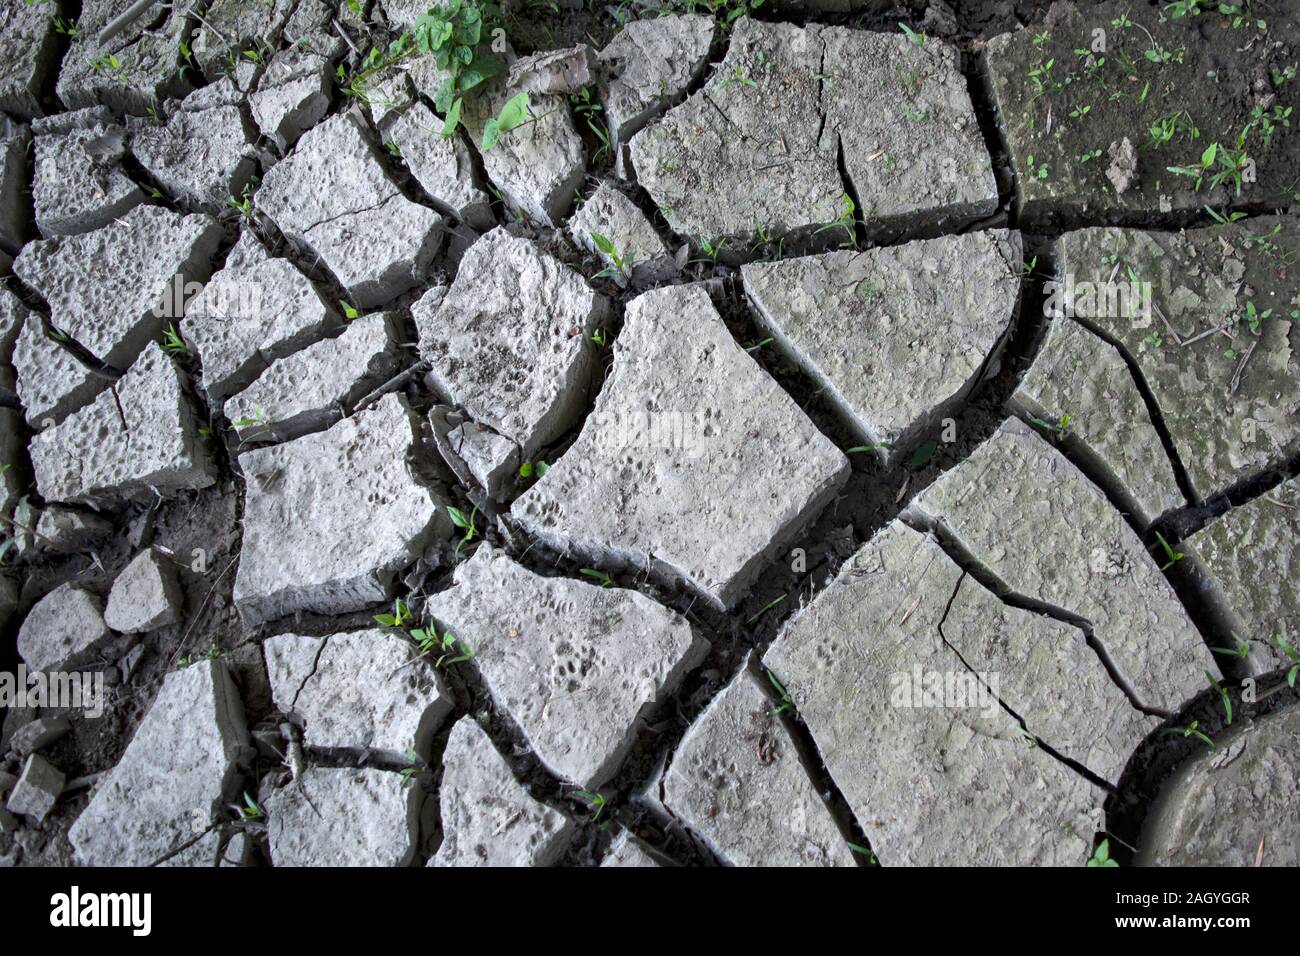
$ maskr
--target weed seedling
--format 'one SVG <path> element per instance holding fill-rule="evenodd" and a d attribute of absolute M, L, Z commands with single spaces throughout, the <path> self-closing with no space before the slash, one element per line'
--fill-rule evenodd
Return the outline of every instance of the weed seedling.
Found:
<path fill-rule="evenodd" d="M 920 47 L 925 45 L 926 39 L 926 33 L 915 31 L 910 28 L 904 23 L 899 23 L 900 30 L 911 40 L 914 45 Z"/>
<path fill-rule="evenodd" d="M 1226 722 L 1230 726 L 1233 721 L 1233 710 L 1231 698 L 1226 688 L 1221 685 L 1208 671 L 1203 671 L 1204 674 L 1212 689 L 1218 692 L 1225 712 Z"/>
<path fill-rule="evenodd" d="M 400 772 L 401 786 L 406 787 L 413 781 L 415 777 L 425 769 L 423 762 L 419 760 L 418 756 L 411 747 L 406 747 L 405 754 L 407 765 Z"/>
<path fill-rule="evenodd" d="M 1165 556 L 1169 560 L 1159 569 L 1163 572 L 1174 564 L 1185 557 L 1184 553 L 1174 550 L 1160 532 L 1156 531 L 1156 537 L 1163 551 Z"/>
<path fill-rule="evenodd" d="M 614 582 L 612 578 L 607 572 L 591 568 L 580 568 L 580 574 L 598 581 L 601 587 L 609 587 L 613 586 Z"/>
<path fill-rule="evenodd" d="M 769 681 L 779 696 L 780 703 L 772 710 L 773 716 L 778 715 L 784 712 L 795 713 L 796 708 L 792 697 L 770 669 L 765 671 Z"/>
<path fill-rule="evenodd" d="M 877 858 L 873 851 L 867 847 L 851 842 L 846 842 L 851 851 L 864 857 L 869 865 L 873 865 L 877 863 Z"/>
<path fill-rule="evenodd" d="M 768 611 L 780 604 L 786 599 L 786 595 L 783 594 L 769 602 L 746 621 L 746 624 L 752 623 L 762 616 Z"/>
<path fill-rule="evenodd" d="M 190 356 L 189 348 L 179 334 L 174 323 L 168 326 L 164 333 L 162 348 L 166 354 L 176 356 Z"/>
<path fill-rule="evenodd" d="M 535 474 L 540 480 L 549 470 L 549 464 L 543 460 L 540 460 L 535 463 L 531 462 L 525 462 L 520 466 L 519 473 L 520 477 L 525 478 L 531 477 Z"/>
<path fill-rule="evenodd" d="M 1185 727 L 1177 727 L 1167 728 L 1164 732 L 1170 734 L 1179 734 L 1184 737 L 1194 737 L 1200 740 L 1212 749 L 1216 747 L 1214 741 L 1207 735 L 1203 732 L 1199 730 L 1199 722 L 1194 720 L 1190 724 Z"/>
<path fill-rule="evenodd" d="M 399 597 L 395 600 L 393 614 L 374 614 L 373 619 L 383 627 L 396 628 L 404 628 L 414 617 L 408 605 Z"/>
<path fill-rule="evenodd" d="M 621 277 L 631 272 L 634 258 L 630 255 L 625 258 L 619 251 L 616 245 L 604 235 L 591 231 L 589 234 L 598 251 L 612 261 L 613 267 L 602 270 L 596 277 L 598 278 L 610 276 Z"/>
<path fill-rule="evenodd" d="M 1105 837 L 1097 847 L 1092 856 L 1086 863 L 1086 867 L 1097 867 L 1106 868 L 1117 867 L 1120 865 L 1109 856 L 1109 839 Z"/>
<path fill-rule="evenodd" d="M 265 816 L 264 812 L 247 791 L 243 791 L 244 806 L 230 805 L 241 822 L 254 822 L 263 820 Z"/>
<path fill-rule="evenodd" d="M 594 812 L 592 819 L 592 823 L 600 823 L 607 804 L 606 798 L 598 792 L 577 789 L 570 792 L 570 796 L 586 803 Z M 602 830 L 608 821 L 601 825 Z"/>
<path fill-rule="evenodd" d="M 1290 659 L 1298 662 L 1289 668 L 1286 679 L 1288 686 L 1294 689 L 1296 685 L 1297 677 L 1300 673 L 1300 652 L 1295 648 L 1281 635 L 1277 635 L 1275 639 L 1283 651 Z"/>
<path fill-rule="evenodd" d="M 817 233 L 838 228 L 844 230 L 846 241 L 856 247 L 857 241 L 854 226 L 854 216 L 856 209 L 855 203 L 846 192 L 841 198 L 840 203 L 841 211 L 838 217 L 832 222 L 822 226 L 816 230 Z"/>

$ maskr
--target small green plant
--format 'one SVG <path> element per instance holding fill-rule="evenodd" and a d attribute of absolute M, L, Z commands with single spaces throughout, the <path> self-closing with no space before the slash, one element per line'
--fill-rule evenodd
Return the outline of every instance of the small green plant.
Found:
<path fill-rule="evenodd" d="M 1246 303 L 1246 309 L 1244 317 L 1252 334 L 1258 335 L 1262 320 L 1266 319 L 1272 315 L 1272 309 L 1258 311 L 1252 299 Z"/>
<path fill-rule="evenodd" d="M 745 86 L 757 87 L 756 81 L 751 78 L 745 70 L 742 64 L 737 63 L 733 69 L 732 73 L 721 81 L 718 88 L 725 88 L 728 86 L 737 84 Z"/>
<path fill-rule="evenodd" d="M 1080 164 L 1086 164 L 1099 158 L 1102 154 L 1102 149 L 1093 149 L 1080 155 L 1079 160 Z"/>
<path fill-rule="evenodd" d="M 1184 727 L 1177 727 L 1167 728 L 1164 732 L 1170 734 L 1178 734 L 1185 738 L 1190 737 L 1194 737 L 1204 743 L 1212 749 L 1216 747 L 1214 741 L 1207 735 L 1203 732 L 1199 730 L 1199 721 L 1193 720 L 1190 724 Z"/>
<path fill-rule="evenodd" d="M 857 454 L 868 453 L 884 449 L 892 449 L 894 444 L 887 442 L 877 442 L 864 445 L 853 446 L 845 450 L 845 454 Z"/>
<path fill-rule="evenodd" d="M 869 848 L 852 842 L 846 842 L 851 851 L 864 857 L 869 865 L 873 865 L 877 863 L 877 858 L 873 851 Z"/>
<path fill-rule="evenodd" d="M 778 715 L 784 712 L 795 713 L 796 708 L 792 697 L 772 671 L 766 670 L 765 672 L 770 683 L 778 695 L 779 703 L 772 711 L 772 715 Z"/>
<path fill-rule="evenodd" d="M 604 269 L 597 274 L 597 278 L 608 276 L 624 276 L 631 272 L 633 264 L 634 257 L 630 254 L 625 258 L 611 240 L 599 233 L 592 231 L 589 234 L 598 251 L 605 256 L 613 263 L 613 267 Z"/>
<path fill-rule="evenodd" d="M 1183 553 L 1175 550 L 1167 541 L 1159 531 L 1154 533 L 1168 561 L 1159 569 L 1163 572 L 1185 557 Z"/>
<path fill-rule="evenodd" d="M 601 587 L 609 587 L 613 586 L 614 582 L 612 578 L 607 572 L 591 568 L 581 568 L 579 573 L 595 580 L 599 583 Z"/>
<path fill-rule="evenodd" d="M 592 823 L 599 823 L 607 805 L 606 799 L 601 793 L 578 789 L 570 791 L 570 796 L 586 803 L 594 812 L 592 818 Z"/>
<path fill-rule="evenodd" d="M 603 327 L 599 327 L 590 335 L 590 340 L 598 347 L 603 349 L 608 343 L 607 335 Z"/>
<path fill-rule="evenodd" d="M 857 247 L 854 216 L 856 211 L 856 206 L 849 194 L 843 193 L 840 200 L 840 213 L 834 221 L 818 228 L 815 233 L 837 228 L 843 230 L 845 234 L 845 241 Z"/>
<path fill-rule="evenodd" d="M 1042 180 L 1048 179 L 1049 174 L 1049 167 L 1047 163 L 1036 163 L 1035 158 L 1031 153 L 1026 157 L 1027 163 L 1027 173 L 1030 178 L 1036 178 Z"/>
<path fill-rule="evenodd" d="M 447 506 L 448 515 L 456 528 L 463 530 L 464 534 L 456 546 L 456 555 L 459 556 L 461 549 L 477 537 L 476 517 L 479 510 L 476 505 L 468 516 L 460 509 L 453 506 Z"/>
<path fill-rule="evenodd" d="M 394 609 L 392 614 L 376 614 L 372 618 L 383 627 L 396 628 L 404 628 L 413 618 L 413 613 L 407 604 L 399 597 L 394 603 Z"/>
<path fill-rule="evenodd" d="M 1085 866 L 1092 867 L 1110 868 L 1120 866 L 1117 862 L 1110 857 L 1109 852 L 1109 838 L 1104 838 L 1097 847 Z"/>
<path fill-rule="evenodd" d="M 699 246 L 708 258 L 691 260 L 689 264 L 701 263 L 716 264 L 718 257 L 726 243 L 725 237 L 712 241 L 707 237 L 702 235 L 698 237 Z"/>
<path fill-rule="evenodd" d="M 1211 675 L 1210 671 L 1203 671 L 1204 675 L 1209 683 L 1212 689 L 1218 693 L 1225 712 L 1226 722 L 1230 726 L 1233 721 L 1233 709 L 1230 695 L 1225 687 Z"/>
<path fill-rule="evenodd" d="M 1288 658 L 1298 662 L 1289 668 L 1286 679 L 1288 686 L 1294 689 L 1296 685 L 1297 677 L 1300 673 L 1300 652 L 1287 641 L 1284 636 L 1278 634 L 1275 639 L 1282 650 Z"/>
<path fill-rule="evenodd" d="M 1185 16 L 1199 16 L 1203 11 L 1200 5 L 1203 0 L 1175 0 L 1166 5 L 1165 10 L 1169 12 L 1173 18 L 1177 19 Z"/>
<path fill-rule="evenodd" d="M 344 315 L 344 318 L 349 321 L 354 320 L 359 317 L 360 313 L 356 307 L 346 300 L 338 300 L 338 303 Z"/>
<path fill-rule="evenodd" d="M 407 765 L 400 771 L 401 787 L 409 786 L 418 774 L 424 771 L 425 767 L 418 757 L 412 747 L 406 747 L 405 754 Z"/>
<path fill-rule="evenodd" d="M 899 23 L 900 29 L 914 45 L 919 47 L 924 46 L 927 38 L 925 33 L 913 30 L 904 23 Z"/>
<path fill-rule="evenodd" d="M 1239 137 L 1235 148 L 1226 147 L 1217 142 L 1211 144 L 1202 152 L 1199 162 L 1184 166 L 1168 166 L 1167 170 L 1179 176 L 1195 179 L 1195 189 L 1199 190 L 1207 180 L 1213 188 L 1231 181 L 1234 185 L 1236 195 L 1240 195 L 1242 183 L 1248 157 L 1244 149 L 1245 130 Z"/>
<path fill-rule="evenodd" d="M 1034 416 L 1030 416 L 1030 421 L 1034 424 L 1049 431 L 1054 433 L 1058 441 L 1062 441 L 1067 437 L 1070 420 L 1070 415 L 1067 413 L 1063 413 L 1057 422 L 1053 423 L 1043 419 Z"/>
<path fill-rule="evenodd" d="M 519 471 L 520 477 L 525 478 L 531 477 L 535 474 L 540 480 L 549 470 L 549 464 L 543 460 L 535 462 L 525 462 L 520 466 Z"/>
<path fill-rule="evenodd" d="M 786 599 L 786 595 L 783 594 L 767 603 L 746 621 L 747 624 L 752 623 L 760 618 L 768 611 L 782 603 Z"/>
<path fill-rule="evenodd" d="M 164 333 L 162 348 L 165 353 L 175 356 L 189 356 L 189 349 L 177 330 L 174 323 L 168 326 Z"/>
<path fill-rule="evenodd" d="M 1244 659 L 1249 657 L 1250 653 L 1250 646 L 1245 642 L 1233 637 L 1236 642 L 1236 648 L 1218 647 L 1214 646 L 1210 647 L 1211 652 L 1217 654 L 1224 656 L 1236 657 Z"/>
<path fill-rule="evenodd" d="M 253 184 L 249 182 L 244 185 L 239 198 L 230 195 L 226 200 L 225 205 L 238 211 L 244 220 L 251 220 L 253 216 L 251 193 Z"/>
<path fill-rule="evenodd" d="M 264 820 L 265 816 L 263 809 L 256 803 L 248 792 L 244 790 L 243 794 L 244 802 L 243 806 L 231 805 L 241 822 L 252 822 Z"/>
<path fill-rule="evenodd" d="M 1219 224 L 1224 225 L 1229 224 L 1240 220 L 1246 218 L 1246 214 L 1241 212 L 1229 212 L 1219 213 L 1207 205 L 1202 208 Z"/>
<path fill-rule="evenodd" d="M 473 652 L 466 642 L 457 638 L 449 630 L 440 636 L 435 626 L 412 629 L 410 635 L 417 643 L 421 657 L 440 652 L 434 663 L 435 667 L 442 668 L 473 659 Z"/>

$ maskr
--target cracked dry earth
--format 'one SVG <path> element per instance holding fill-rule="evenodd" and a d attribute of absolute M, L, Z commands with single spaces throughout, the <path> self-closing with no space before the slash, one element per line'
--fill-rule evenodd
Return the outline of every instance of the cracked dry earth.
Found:
<path fill-rule="evenodd" d="M 1277 8 L 1243 25 L 1218 12 L 1174 19 L 1145 4 L 772 3 L 733 21 L 645 7 L 505 10 L 511 65 L 454 137 L 442 138 L 435 69 L 417 57 L 380 73 L 366 97 L 346 96 L 339 80 L 415 20 L 421 2 L 223 1 L 156 7 L 121 25 L 129 0 L 0 1 L 0 447 L 4 563 L 0 570 L 1 669 L 102 679 L 102 714 L 54 700 L 8 699 L 0 746 L 0 860 L 12 865 L 1082 865 L 1101 850 L 1125 864 L 1300 864 L 1300 707 L 1294 689 L 1300 560 L 1300 134 L 1286 117 L 1300 87 L 1300 15 Z M 1251 165 L 1241 181 L 1170 172 L 1242 130 Z M 481 151 L 482 122 L 518 89 L 530 90 L 530 120 Z"/>

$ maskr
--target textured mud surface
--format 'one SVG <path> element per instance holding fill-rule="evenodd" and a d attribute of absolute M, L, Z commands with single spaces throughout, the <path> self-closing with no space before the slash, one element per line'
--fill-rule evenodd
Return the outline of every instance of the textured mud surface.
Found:
<path fill-rule="evenodd" d="M 1248 17 L 1116 3 L 770 2 L 733 19 L 697 9 L 505 4 L 499 73 L 452 108 L 432 57 L 371 60 L 426 10 L 414 0 L 161 3 L 124 21 L 130 0 L 0 1 L 0 863 L 152 866 L 794 866 L 1180 864 L 1295 865 L 1300 659 L 1300 184 L 1297 178 L 1300 15 L 1275 4 Z"/>

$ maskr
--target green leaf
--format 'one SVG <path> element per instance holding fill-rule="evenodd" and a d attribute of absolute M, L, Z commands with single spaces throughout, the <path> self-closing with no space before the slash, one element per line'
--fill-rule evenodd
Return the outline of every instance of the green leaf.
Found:
<path fill-rule="evenodd" d="M 497 119 L 502 132 L 508 131 L 517 127 L 527 119 L 529 103 L 529 93 L 525 91 L 514 96 L 503 106 Z"/>
<path fill-rule="evenodd" d="M 347 320 L 352 320 L 357 319 L 360 313 L 352 304 L 344 300 L 339 300 L 339 304 L 341 307 Z"/>
<path fill-rule="evenodd" d="M 612 258 L 618 258 L 618 253 L 617 248 L 611 240 L 601 234 L 591 231 L 590 235 L 594 244 L 600 252 Z"/>
<path fill-rule="evenodd" d="M 458 96 L 454 101 L 450 109 L 447 113 L 441 135 L 445 138 L 451 137 L 460 121 L 463 99 Z"/>
<path fill-rule="evenodd" d="M 938 448 L 938 442 L 932 440 L 926 442 L 917 449 L 910 461 L 910 466 L 914 469 L 922 468 L 925 465 L 932 459 Z"/>
<path fill-rule="evenodd" d="M 1218 143 L 1211 143 L 1202 154 L 1201 161 L 1202 166 L 1208 167 L 1214 163 L 1219 145 Z"/>
<path fill-rule="evenodd" d="M 470 519 L 462 510 L 452 506 L 447 506 L 447 510 L 450 518 L 455 526 L 462 529 L 469 529 L 474 527 Z"/>
<path fill-rule="evenodd" d="M 501 131 L 499 123 L 497 119 L 491 118 L 484 124 L 481 147 L 485 152 L 490 150 L 496 145 L 499 140 Z"/>

